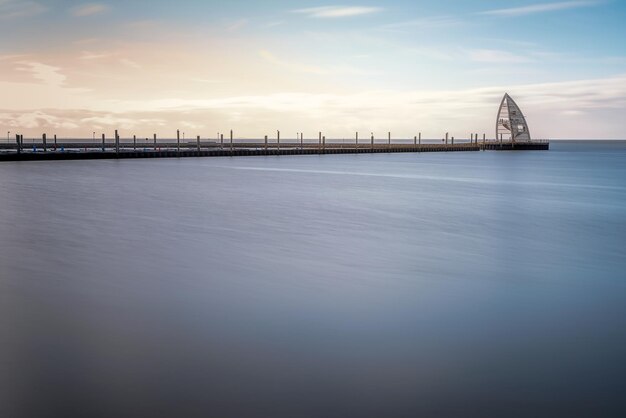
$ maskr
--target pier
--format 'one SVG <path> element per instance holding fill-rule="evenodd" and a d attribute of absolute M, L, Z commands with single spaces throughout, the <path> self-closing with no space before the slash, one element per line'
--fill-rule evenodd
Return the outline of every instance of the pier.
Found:
<path fill-rule="evenodd" d="M 24 140 L 23 136 L 17 134 L 14 143 L 0 143 L 0 161 L 75 160 L 147 158 L 221 157 L 250 156 L 313 155 L 379 153 L 465 152 L 487 150 L 538 150 L 549 149 L 549 143 L 545 141 L 519 142 L 478 140 L 478 135 L 469 139 L 455 141 L 453 137 L 440 140 L 424 140 L 420 138 L 392 140 L 390 134 L 384 143 L 376 142 L 372 137 L 366 142 L 359 142 L 358 135 L 348 143 L 344 140 L 330 140 L 321 135 L 316 142 L 307 142 L 299 135 L 296 140 L 280 140 L 279 136 L 271 141 L 267 137 L 257 140 L 241 140 L 235 141 L 231 135 L 227 142 L 213 140 L 202 140 L 197 136 L 195 140 L 182 142 L 179 135 L 174 139 L 157 140 L 156 136 L 140 140 L 135 136 L 122 140 L 117 133 L 111 140 L 107 141 L 106 137 L 96 140 L 77 139 L 63 141 L 56 138 L 51 142 L 45 133 L 41 139 Z"/>

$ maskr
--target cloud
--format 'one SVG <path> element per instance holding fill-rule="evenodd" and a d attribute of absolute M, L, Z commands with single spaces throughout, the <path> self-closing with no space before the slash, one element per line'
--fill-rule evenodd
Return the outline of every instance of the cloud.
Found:
<path fill-rule="evenodd" d="M 566 1 L 564 2 L 546 3 L 512 8 L 498 9 L 481 12 L 479 14 L 484 15 L 504 17 L 515 17 L 538 13 L 542 13 L 556 11 L 578 8 L 595 6 L 600 4 L 602 2 L 596 1 Z"/>
<path fill-rule="evenodd" d="M 245 27 L 249 24 L 249 19 L 243 18 L 242 18 L 228 25 L 226 29 L 231 32 L 234 32 Z"/>
<path fill-rule="evenodd" d="M 304 14 L 312 18 L 337 18 L 357 16 L 381 12 L 383 9 L 379 7 L 345 6 L 326 6 L 322 7 L 317 7 L 293 10 L 292 13 Z"/>
<path fill-rule="evenodd" d="M 450 16 L 436 16 L 432 17 L 426 17 L 407 21 L 388 24 L 381 26 L 381 29 L 386 30 L 391 30 L 407 28 L 430 29 L 457 26 L 463 23 L 462 19 Z"/>
<path fill-rule="evenodd" d="M 488 49 L 473 49 L 467 51 L 467 54 L 472 61 L 486 63 L 515 64 L 532 62 L 533 60 L 526 56 L 512 53 L 508 51 Z"/>
<path fill-rule="evenodd" d="M 58 109 L 36 109 L 17 111 L 0 111 L 0 124 L 13 128 L 26 130 L 25 134 L 38 134 L 54 129 L 55 133 L 90 137 L 93 130 L 111 131 L 118 128 L 140 137 L 157 133 L 161 136 L 173 133 L 178 126 L 193 130 L 188 134 L 205 136 L 211 132 L 234 127 L 239 135 L 258 138 L 273 129 L 280 129 L 286 132 L 317 132 L 322 128 L 328 137 L 340 138 L 345 135 L 352 135 L 355 130 L 373 132 L 378 135 L 391 129 L 396 137 L 411 137 L 421 131 L 425 138 L 436 138 L 452 126 L 451 134 L 461 137 L 471 132 L 491 132 L 496 109 L 505 91 L 509 92 L 523 108 L 535 137 L 590 138 L 609 138 L 621 135 L 622 125 L 619 116 L 626 105 L 626 74 L 607 78 L 537 84 L 494 86 L 473 89 L 404 91 L 392 90 L 376 90 L 345 94 L 315 93 L 283 93 L 226 97 L 210 99 L 191 99 L 177 98 L 150 100 L 105 100 L 98 102 L 107 108 L 102 110 Z"/>
<path fill-rule="evenodd" d="M 108 10 L 108 6 L 100 3 L 90 3 L 75 7 L 71 9 L 71 15 L 78 17 L 83 17 L 90 16 L 102 13 Z"/>
<path fill-rule="evenodd" d="M 100 53 L 93 52 L 89 51 L 82 51 L 81 55 L 79 59 L 82 60 L 94 60 L 106 58 L 111 56 L 111 54 L 106 52 Z"/>
<path fill-rule="evenodd" d="M 18 67 L 17 71 L 30 72 L 33 78 L 42 82 L 46 85 L 56 87 L 60 87 L 64 85 L 66 80 L 66 76 L 60 73 L 60 68 L 37 62 L 30 62 L 22 61 L 18 63 L 24 66 Z"/>
<path fill-rule="evenodd" d="M 121 63 L 121 64 L 129 68 L 136 69 L 141 69 L 142 67 L 140 64 L 132 60 L 125 58 L 123 58 L 118 61 Z"/>
<path fill-rule="evenodd" d="M 42 13 L 48 9 L 38 2 L 25 0 L 0 0 L 0 20 L 6 20 L 36 15 Z"/>
<path fill-rule="evenodd" d="M 328 71 L 318 66 L 306 65 L 283 60 L 277 57 L 269 51 L 265 50 L 260 50 L 259 55 L 268 62 L 292 71 L 302 72 L 307 73 L 314 74 L 323 75 L 328 73 Z"/>
<path fill-rule="evenodd" d="M 369 76 L 375 74 L 371 71 L 345 65 L 341 65 L 324 67 L 302 64 L 295 62 L 282 59 L 276 56 L 268 50 L 260 50 L 259 55 L 268 62 L 289 71 L 313 74 L 324 76 L 350 75 L 357 76 Z"/>

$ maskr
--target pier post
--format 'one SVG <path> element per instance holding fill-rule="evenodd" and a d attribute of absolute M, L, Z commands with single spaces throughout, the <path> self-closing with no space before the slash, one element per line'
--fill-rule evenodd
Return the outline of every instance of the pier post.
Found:
<path fill-rule="evenodd" d="M 223 149 L 223 134 L 220 134 L 220 148 Z"/>
<path fill-rule="evenodd" d="M 414 136 L 414 146 L 418 145 L 417 144 L 417 136 Z"/>
<path fill-rule="evenodd" d="M 230 143 L 231 153 L 233 149 L 233 130 L 230 130 Z"/>
<path fill-rule="evenodd" d="M 158 150 L 157 149 L 157 137 L 156 133 L 154 134 L 153 135 L 153 139 L 154 151 Z"/>
<path fill-rule="evenodd" d="M 20 135 L 18 134 L 16 134 L 16 138 L 17 152 L 19 154 L 21 154 L 21 146 Z"/>
<path fill-rule="evenodd" d="M 322 136 L 322 142 L 323 146 L 322 144 L 324 151 L 326 148 L 326 137 L 324 136 Z"/>
<path fill-rule="evenodd" d="M 177 130 L 177 151 L 180 155 L 180 132 L 181 131 Z"/>
<path fill-rule="evenodd" d="M 133 150 L 136 151 L 136 135 L 133 135 Z"/>
<path fill-rule="evenodd" d="M 268 137 L 269 136 L 265 135 L 264 140 L 264 147 L 267 152 L 268 146 Z"/>
<path fill-rule="evenodd" d="M 200 138 L 199 134 L 197 137 L 197 149 L 198 153 L 201 151 Z"/>
<path fill-rule="evenodd" d="M 58 150 L 57 149 L 57 137 L 55 133 L 54 138 L 54 151 Z"/>
<path fill-rule="evenodd" d="M 277 150 L 280 151 L 280 132 L 281 131 L 277 130 Z"/>
<path fill-rule="evenodd" d="M 320 132 L 319 131 L 318 147 L 320 150 L 322 146 L 322 133 Z"/>
<path fill-rule="evenodd" d="M 445 140 L 445 144 L 447 145 L 448 143 L 449 133 L 446 133 Z"/>
<path fill-rule="evenodd" d="M 454 145 L 454 136 L 452 136 L 451 139 L 451 145 Z"/>
<path fill-rule="evenodd" d="M 372 131 L 371 136 L 371 147 L 373 151 L 374 148 L 374 136 Z"/>
<path fill-rule="evenodd" d="M 420 146 L 421 144 L 421 131 L 418 136 L 419 144 Z"/>
<path fill-rule="evenodd" d="M 116 154 L 120 153 L 119 152 L 120 141 L 119 140 L 118 130 L 115 130 L 115 144 Z"/>
<path fill-rule="evenodd" d="M 44 153 L 47 152 L 47 135 L 45 133 L 42 135 L 43 147 Z"/>
<path fill-rule="evenodd" d="M 105 152 L 105 136 L 104 132 L 101 136 L 102 140 L 101 146 L 102 150 L 102 152 Z"/>
<path fill-rule="evenodd" d="M 391 145 L 391 132 L 388 132 L 388 144 L 390 148 Z"/>
<path fill-rule="evenodd" d="M 303 133 L 300 133 L 300 148 L 303 149 L 304 149 L 303 144 Z"/>
<path fill-rule="evenodd" d="M 501 132 L 500 137 L 500 148 L 502 148 L 503 144 L 503 135 Z"/>

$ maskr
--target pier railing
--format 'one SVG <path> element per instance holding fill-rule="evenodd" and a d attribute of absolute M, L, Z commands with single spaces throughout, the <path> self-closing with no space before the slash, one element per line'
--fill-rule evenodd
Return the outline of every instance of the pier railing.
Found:
<path fill-rule="evenodd" d="M 180 137 L 161 139 L 155 135 L 151 138 L 121 138 L 117 133 L 113 138 L 104 137 L 85 139 L 61 139 L 56 136 L 26 139 L 18 134 L 13 142 L 10 138 L 5 142 L 0 142 L 0 160 L 49 159 L 90 158 L 143 158 L 187 156 L 264 155 L 331 154 L 344 153 L 426 152 L 497 150 L 520 150 L 549 149 L 549 140 L 519 141 L 479 140 L 477 135 L 469 139 L 446 138 L 442 139 L 423 139 L 419 137 L 403 139 L 392 139 L 390 134 L 385 140 L 378 138 L 329 139 L 320 134 L 318 138 L 306 140 L 302 138 L 281 140 L 279 136 L 275 138 L 247 139 L 221 136 L 216 139 L 203 139 L 198 136 L 191 141 Z M 63 157 L 67 154 L 72 154 L 72 157 Z"/>

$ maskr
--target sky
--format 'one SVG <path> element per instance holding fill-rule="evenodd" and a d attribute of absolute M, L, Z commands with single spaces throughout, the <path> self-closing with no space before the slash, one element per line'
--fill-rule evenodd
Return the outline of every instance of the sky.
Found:
<path fill-rule="evenodd" d="M 463 139 L 474 133 L 495 136 L 495 118 L 503 94 L 507 91 L 524 111 L 534 139 L 626 139 L 623 117 L 626 97 L 626 0 L 535 1 L 453 0 L 320 1 L 252 0 L 148 0 L 87 2 L 63 0 L 0 0 L 0 129 L 27 137 L 56 134 L 62 137 L 89 137 L 119 130 L 121 135 L 174 137 L 178 128 L 190 137 L 212 138 L 233 128 L 236 138 L 272 136 L 280 129 L 282 137 L 316 137 L 320 130 L 329 138 L 353 137 L 355 133 L 406 138 L 422 133 L 424 138 L 442 138 L 446 132 Z"/>

